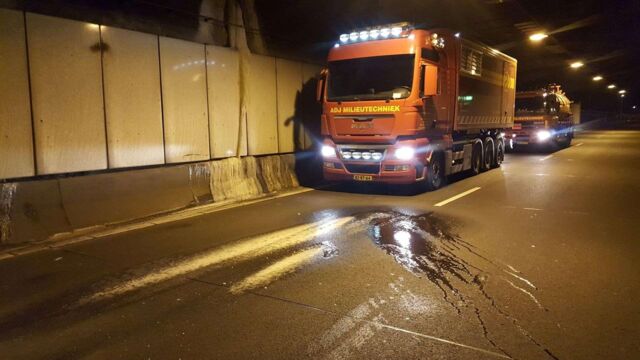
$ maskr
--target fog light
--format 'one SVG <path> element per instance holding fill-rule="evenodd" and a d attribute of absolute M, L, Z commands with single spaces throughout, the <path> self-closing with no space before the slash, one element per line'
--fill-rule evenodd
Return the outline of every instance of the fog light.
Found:
<path fill-rule="evenodd" d="M 370 160 L 371 158 L 371 153 L 369 152 L 363 152 L 362 154 L 362 158 L 365 160 Z"/>
<path fill-rule="evenodd" d="M 382 153 L 378 152 L 375 152 L 371 154 L 373 160 L 381 160 L 382 158 Z"/>
<path fill-rule="evenodd" d="M 335 168 L 335 166 L 333 162 L 324 162 L 324 166 L 327 168 Z"/>
<path fill-rule="evenodd" d="M 323 157 L 335 157 L 336 153 L 335 154 L 335 149 L 332 147 L 327 145 L 323 145 L 321 151 Z"/>
<path fill-rule="evenodd" d="M 352 158 L 356 160 L 359 160 L 361 157 L 361 152 L 352 152 Z"/>
<path fill-rule="evenodd" d="M 352 155 L 352 153 L 347 151 L 343 152 L 341 152 L 343 159 L 351 159 Z"/>

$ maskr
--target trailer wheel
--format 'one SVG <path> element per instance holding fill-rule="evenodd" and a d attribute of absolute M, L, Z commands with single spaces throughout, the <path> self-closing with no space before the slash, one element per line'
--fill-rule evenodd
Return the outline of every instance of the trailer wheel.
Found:
<path fill-rule="evenodd" d="M 431 160 L 427 166 L 427 177 L 425 178 L 427 190 L 431 191 L 436 190 L 444 185 L 446 181 L 444 166 L 444 161 L 443 157 L 441 153 L 437 153 L 433 155 Z"/>
<path fill-rule="evenodd" d="M 482 171 L 490 170 L 489 169 L 493 167 L 495 150 L 494 147 L 494 142 L 492 138 L 488 137 L 487 137 L 484 142 L 484 151 L 482 165 Z"/>
<path fill-rule="evenodd" d="M 493 167 L 500 167 L 502 162 L 504 161 L 505 147 L 504 139 L 498 139 L 497 142 L 495 154 L 495 158 L 493 162 Z"/>
<path fill-rule="evenodd" d="M 473 145 L 472 153 L 471 166 L 470 171 L 472 175 L 476 175 L 480 173 L 482 166 L 482 145 L 481 143 L 477 143 Z"/>

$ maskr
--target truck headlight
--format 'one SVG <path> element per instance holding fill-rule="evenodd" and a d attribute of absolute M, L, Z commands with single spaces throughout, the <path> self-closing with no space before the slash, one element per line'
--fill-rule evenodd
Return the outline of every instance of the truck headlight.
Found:
<path fill-rule="evenodd" d="M 321 153 L 323 157 L 335 157 L 336 155 L 335 148 L 331 146 L 327 145 L 323 145 L 321 149 Z"/>
<path fill-rule="evenodd" d="M 544 141 L 549 139 L 552 135 L 552 134 L 550 131 L 546 130 L 539 130 L 536 135 L 539 141 Z"/>
<path fill-rule="evenodd" d="M 406 146 L 405 146 L 398 148 L 395 152 L 395 156 L 397 159 L 404 160 L 409 160 L 413 159 L 415 153 L 415 149 L 412 147 Z"/>

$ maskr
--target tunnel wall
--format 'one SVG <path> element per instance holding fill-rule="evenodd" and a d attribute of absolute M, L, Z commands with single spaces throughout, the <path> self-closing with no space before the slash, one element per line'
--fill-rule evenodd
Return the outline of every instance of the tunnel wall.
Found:
<path fill-rule="evenodd" d="M 35 176 L 111 170 L 143 166 L 186 163 L 236 156 L 276 154 L 308 149 L 314 144 L 307 131 L 320 119 L 308 117 L 316 111 L 303 108 L 315 106 L 305 97 L 313 97 L 315 76 L 319 69 L 318 65 L 253 54 L 232 48 L 209 45 L 107 26 L 0 8 L 0 159 L 0 181 Z"/>
<path fill-rule="evenodd" d="M 150 168 L 126 170 L 118 172 L 33 180 L 0 184 L 0 247 L 57 238 L 53 235 L 69 233 L 76 230 L 126 222 L 203 204 L 232 202 L 256 198 L 299 186 L 295 171 L 295 154 L 279 154 L 258 157 L 250 156 Z"/>

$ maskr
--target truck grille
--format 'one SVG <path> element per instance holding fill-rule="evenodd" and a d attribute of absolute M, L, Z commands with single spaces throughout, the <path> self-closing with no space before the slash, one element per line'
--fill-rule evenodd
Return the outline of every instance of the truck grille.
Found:
<path fill-rule="evenodd" d="M 362 174 L 379 174 L 380 170 L 380 165 L 378 164 L 345 164 L 345 168 L 351 173 Z"/>

